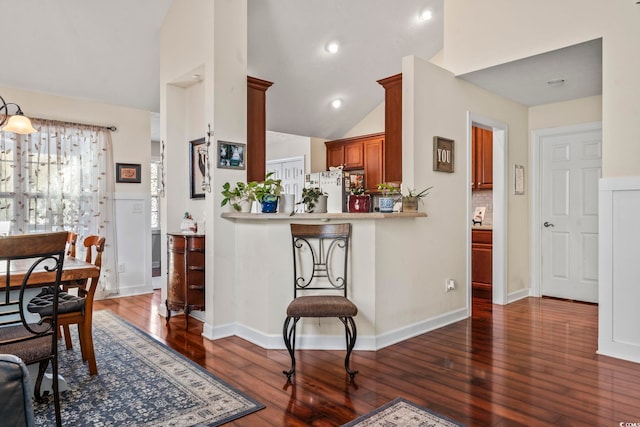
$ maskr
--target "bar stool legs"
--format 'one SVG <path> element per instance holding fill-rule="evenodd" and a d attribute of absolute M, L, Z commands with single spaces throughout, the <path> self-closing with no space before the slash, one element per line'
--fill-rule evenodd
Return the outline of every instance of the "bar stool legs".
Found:
<path fill-rule="evenodd" d="M 288 316 L 285 320 L 283 328 L 283 336 L 285 344 L 291 358 L 291 368 L 287 371 L 283 370 L 282 372 L 287 376 L 287 380 L 290 381 L 292 376 L 295 372 L 296 363 L 295 360 L 295 337 L 296 325 L 300 318 L 301 317 L 292 317 Z M 344 363 L 345 369 L 350 378 L 350 382 L 353 382 L 354 378 L 358 371 L 350 369 L 350 357 L 356 342 L 357 336 L 357 331 L 355 322 L 352 317 L 339 317 L 340 321 L 344 324 L 345 328 L 346 348 L 345 365 Z"/>

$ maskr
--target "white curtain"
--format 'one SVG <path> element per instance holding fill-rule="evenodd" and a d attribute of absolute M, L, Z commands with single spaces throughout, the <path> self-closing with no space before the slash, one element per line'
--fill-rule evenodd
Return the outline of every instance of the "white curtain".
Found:
<path fill-rule="evenodd" d="M 117 258 L 115 214 L 114 205 L 114 184 L 111 135 L 109 130 L 101 127 L 46 120 L 33 119 L 32 123 L 37 132 L 29 135 L 18 135 L 6 132 L 0 133 L 0 221 L 10 221 L 12 234 L 67 230 L 78 232 L 77 257 L 84 257 L 84 248 L 82 244 L 84 237 L 94 234 L 104 236 L 106 240 L 100 283 L 100 295 L 118 294 L 118 275 L 115 267 Z"/>

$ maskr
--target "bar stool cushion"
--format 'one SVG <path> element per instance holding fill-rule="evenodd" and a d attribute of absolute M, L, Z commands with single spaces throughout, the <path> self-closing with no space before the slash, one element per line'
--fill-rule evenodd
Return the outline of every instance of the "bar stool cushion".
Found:
<path fill-rule="evenodd" d="M 16 355 L 27 364 L 34 363 L 46 359 L 50 356 L 52 339 L 48 334 L 44 336 L 30 340 L 3 345 L 2 350 L 3 353 Z M 10 340 L 25 337 L 34 336 L 22 325 L 13 325 L 2 328 L 2 340 Z M 28 324 L 31 328 L 37 331 L 46 329 L 49 325 Z"/>
<path fill-rule="evenodd" d="M 287 316 L 296 318 L 301 317 L 355 317 L 357 314 L 357 307 L 348 299 L 342 296 L 328 295 L 312 295 L 297 297 L 291 302 L 287 308 Z"/>

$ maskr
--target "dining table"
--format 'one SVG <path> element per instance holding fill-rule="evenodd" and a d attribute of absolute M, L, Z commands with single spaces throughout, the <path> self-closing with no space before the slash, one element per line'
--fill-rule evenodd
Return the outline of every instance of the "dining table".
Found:
<path fill-rule="evenodd" d="M 100 277 L 101 268 L 84 260 L 70 256 L 65 256 L 61 278 L 61 282 L 68 287 L 73 287 L 84 283 L 85 279 L 96 278 Z M 10 288 L 15 290 L 19 288 L 29 268 L 33 264 L 34 258 L 16 260 L 12 261 L 10 268 Z M 27 287 L 41 285 L 44 283 L 51 283 L 55 282 L 55 272 L 48 272 L 44 270 L 44 262 L 34 270 L 29 278 Z M 6 263 L 0 261 L 0 284 L 5 285 L 6 281 Z"/>

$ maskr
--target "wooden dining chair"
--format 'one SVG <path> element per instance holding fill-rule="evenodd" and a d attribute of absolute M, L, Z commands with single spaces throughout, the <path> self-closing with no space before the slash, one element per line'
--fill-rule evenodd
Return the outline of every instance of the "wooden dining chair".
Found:
<path fill-rule="evenodd" d="M 60 307 L 58 315 L 58 323 L 63 329 L 67 349 L 71 349 L 72 345 L 69 325 L 77 324 L 82 357 L 82 361 L 87 361 L 90 375 L 94 375 L 98 373 L 93 342 L 92 329 L 93 302 L 99 281 L 99 277 L 73 282 L 73 286 L 77 288 L 77 295 L 73 295 L 68 288 L 68 284 L 63 284 L 63 290 L 59 291 L 58 300 Z M 94 235 L 85 237 L 83 244 L 85 248 L 85 261 L 98 267 L 102 266 L 102 257 L 106 238 Z M 52 305 L 53 298 L 50 291 L 44 290 L 32 301 L 39 306 L 39 314 L 48 314 L 47 310 L 43 310 L 42 305 Z"/>
<path fill-rule="evenodd" d="M 63 266 L 67 236 L 67 232 L 46 233 L 0 237 L 0 261 L 4 270 L 0 274 L 4 282 L 0 292 L 0 352 L 19 356 L 26 365 L 39 363 L 39 370 L 34 389 L 35 398 L 43 400 L 40 393 L 41 382 L 50 362 L 52 366 L 52 383 L 56 423 L 61 426 L 61 419 L 58 382 L 58 370 L 57 333 L 58 311 L 57 299 Z M 27 311 L 29 294 L 37 291 L 38 287 L 50 287 L 52 282 L 55 299 L 47 315 L 42 315 L 40 321 Z M 44 283 L 34 283 L 36 275 L 45 274 L 45 270 L 51 273 Z"/>
<path fill-rule="evenodd" d="M 349 361 L 357 336 L 356 324 L 353 319 L 358 313 L 357 306 L 347 298 L 347 272 L 349 243 L 351 232 L 351 224 L 323 224 L 319 225 L 303 224 L 290 224 L 291 229 L 294 264 L 294 298 L 287 307 L 283 331 L 284 342 L 291 358 L 291 369 L 283 372 L 289 381 L 295 372 L 296 364 L 295 358 L 296 326 L 299 320 L 304 317 L 336 317 L 344 324 L 347 350 L 344 365 L 351 382 L 358 372 L 350 369 Z"/>
<path fill-rule="evenodd" d="M 68 231 L 66 249 L 66 254 L 67 256 L 76 257 L 76 249 L 77 233 L 70 231 Z"/>

